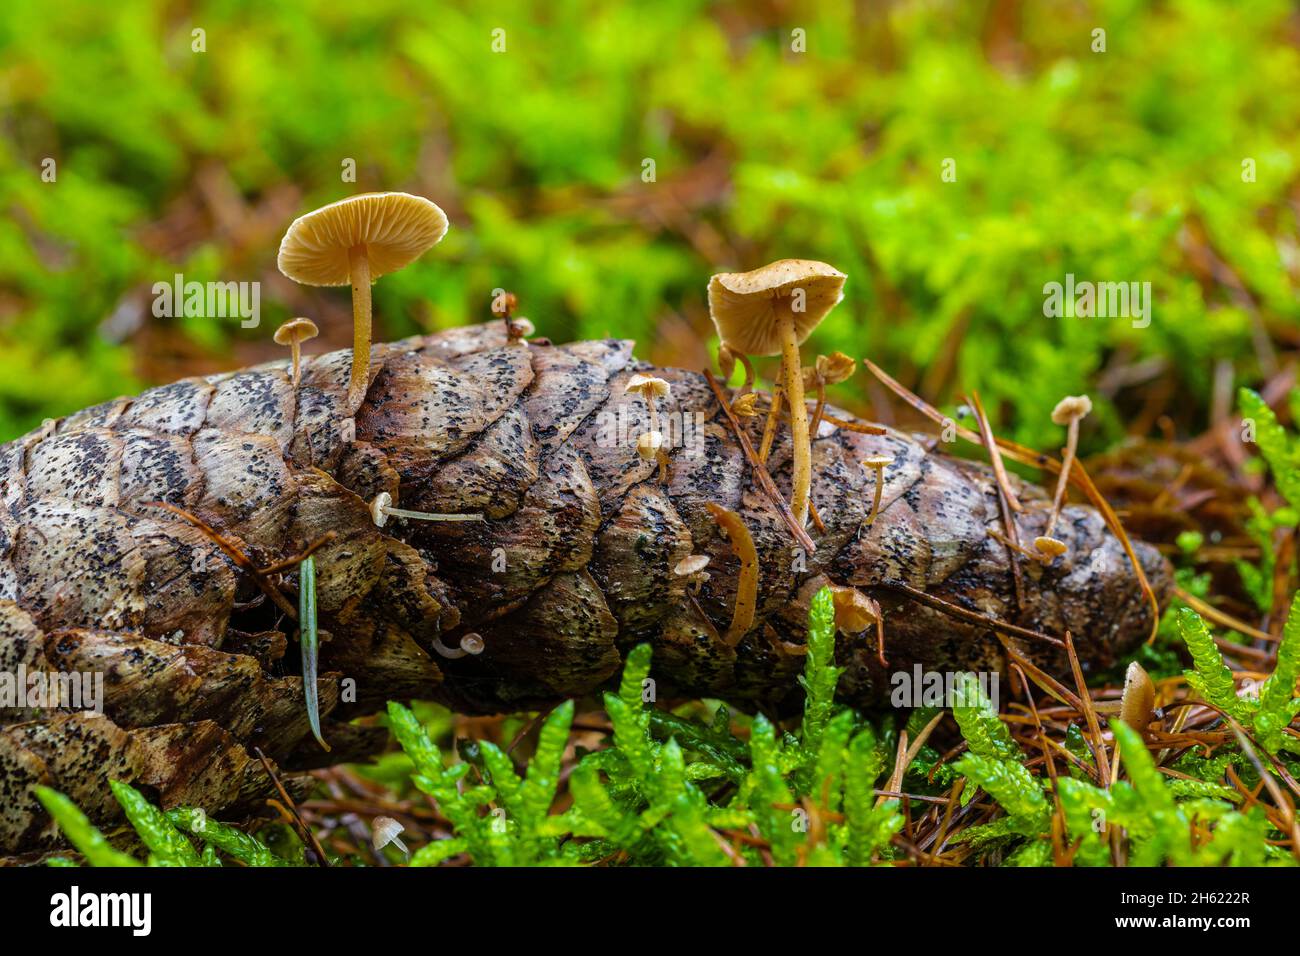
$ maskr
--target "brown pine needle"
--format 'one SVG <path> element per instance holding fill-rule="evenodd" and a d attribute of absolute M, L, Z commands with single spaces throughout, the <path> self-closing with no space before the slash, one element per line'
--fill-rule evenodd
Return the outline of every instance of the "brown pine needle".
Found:
<path fill-rule="evenodd" d="M 277 574 L 295 567 L 308 557 L 314 555 L 319 549 L 332 542 L 337 538 L 337 532 L 329 531 L 311 543 L 300 553 L 292 557 L 268 566 L 260 568 L 261 573 L 265 575 Z"/>
<path fill-rule="evenodd" d="M 840 418 L 823 410 L 822 420 L 840 429 L 857 433 L 883 436 L 888 434 L 888 430 L 882 427 Z"/>
<path fill-rule="evenodd" d="M 263 572 L 241 549 L 199 518 L 185 510 L 164 502 L 151 502 L 148 504 L 162 508 L 175 514 L 199 530 L 212 541 L 242 570 L 249 575 L 264 593 L 290 618 L 296 622 L 298 618 L 297 610 Z"/>
<path fill-rule="evenodd" d="M 971 390 L 970 403 L 974 410 L 982 439 L 982 443 L 988 451 L 999 489 L 1011 510 L 1018 513 L 1024 510 L 1013 490 L 1003 462 L 1000 450 L 978 392 Z M 1013 527 L 1007 531 L 1010 537 L 1015 537 L 1015 531 Z"/>
<path fill-rule="evenodd" d="M 987 627 L 991 630 L 1008 635 L 1043 641 L 1062 648 L 1065 644 L 1061 639 L 970 610 L 921 590 L 899 582 L 888 582 L 880 585 L 906 594 L 918 602 L 962 620 Z"/>
<path fill-rule="evenodd" d="M 900 792 L 907 768 L 915 758 L 932 732 L 947 712 L 941 709 L 917 735 L 915 740 L 909 744 L 905 730 L 900 734 L 897 760 L 886 789 L 895 792 Z M 887 798 L 879 795 L 876 806 L 880 806 Z"/>
<path fill-rule="evenodd" d="M 1133 568 L 1138 582 L 1152 609 L 1152 628 L 1148 643 L 1156 638 L 1159 622 L 1159 602 L 1137 557 L 1127 533 L 1114 510 L 1095 487 L 1082 464 L 1076 458 L 1070 470 L 1070 479 L 1085 495 L 1091 504 L 1098 509 L 1112 534 L 1120 541 Z M 975 444 L 983 444 L 983 439 L 976 433 L 954 422 L 913 393 L 865 356 L 861 361 L 881 382 L 912 408 L 942 427 L 951 423 L 959 436 Z M 1057 474 L 1063 469 L 1061 463 L 1050 456 L 1005 439 L 995 439 L 996 444 L 1006 456 L 1017 462 Z"/>
<path fill-rule="evenodd" d="M 992 429 L 977 392 L 972 392 L 970 402 L 974 409 L 982 438 L 991 462 L 998 491 L 999 508 L 1007 541 L 1006 545 L 1017 609 L 1023 612 L 1024 604 L 1024 590 L 1020 566 L 1015 553 L 1021 549 L 1014 513 L 1023 510 L 1010 485 Z"/>
<path fill-rule="evenodd" d="M 1023 670 L 1030 680 L 1050 696 L 1074 710 L 1082 711 L 1082 703 L 1078 696 L 1038 667 L 1018 652 L 1002 634 L 997 634 L 998 638 L 1011 661 Z"/>
<path fill-rule="evenodd" d="M 1075 681 L 1079 699 L 1083 706 L 1082 711 L 1091 734 L 1094 754 L 1097 760 L 1099 780 L 1107 787 L 1112 779 L 1110 762 L 1095 708 L 1084 678 L 1080 662 L 1075 649 L 1071 634 L 1067 629 L 1065 637 L 1067 653 Z"/>
<path fill-rule="evenodd" d="M 311 846 L 318 858 L 318 866 L 329 868 L 332 865 L 315 834 L 306 823 L 292 798 L 284 787 L 268 759 L 259 747 L 254 747 L 253 750 L 283 801 L 281 809 L 287 808 L 291 813 L 300 837 L 306 845 Z"/>

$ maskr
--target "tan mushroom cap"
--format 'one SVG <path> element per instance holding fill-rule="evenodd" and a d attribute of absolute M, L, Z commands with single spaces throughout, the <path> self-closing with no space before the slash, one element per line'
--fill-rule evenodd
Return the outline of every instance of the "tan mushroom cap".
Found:
<path fill-rule="evenodd" d="M 679 561 L 674 567 L 674 574 L 678 576 L 689 576 L 697 574 L 710 564 L 710 559 L 708 555 L 691 554 Z"/>
<path fill-rule="evenodd" d="M 717 274 L 711 277 L 708 289 L 710 312 L 721 339 L 726 345 L 749 355 L 762 356 L 774 355 L 782 351 L 778 318 L 793 316 L 797 339 L 801 344 L 842 298 L 846 276 L 827 263 L 810 260 L 785 259 L 777 261 L 750 272 Z M 794 311 L 793 307 L 795 289 L 804 289 L 803 311 Z"/>
<path fill-rule="evenodd" d="M 631 376 L 625 387 L 625 393 L 637 392 L 648 398 L 660 398 L 667 397 L 671 391 L 669 383 L 664 379 L 639 373 Z"/>
<path fill-rule="evenodd" d="M 836 629 L 845 634 L 860 633 L 878 622 L 881 613 L 878 603 L 855 588 L 831 585 Z"/>
<path fill-rule="evenodd" d="M 1052 557 L 1056 557 L 1065 553 L 1068 549 L 1064 543 L 1050 536 L 1037 536 L 1034 541 L 1034 546 L 1040 553 Z"/>
<path fill-rule="evenodd" d="M 302 284 L 317 286 L 350 285 L 349 250 L 364 244 L 372 279 L 401 269 L 441 240 L 449 227 L 447 217 L 437 205 L 425 198 L 399 192 L 360 194 L 326 205 L 295 220 L 288 229 L 280 245 L 277 263 L 282 274 Z"/>
<path fill-rule="evenodd" d="M 664 443 L 664 437 L 661 432 L 652 430 L 641 434 L 637 441 L 637 453 L 644 461 L 655 461 Z"/>
<path fill-rule="evenodd" d="M 320 333 L 317 326 L 310 318 L 298 317 L 287 321 L 277 328 L 273 336 L 274 343 L 281 345 L 287 345 L 312 339 Z"/>
<path fill-rule="evenodd" d="M 1127 669 L 1121 701 L 1121 719 L 1137 732 L 1144 732 L 1152 719 L 1156 698 L 1155 687 L 1149 675 L 1137 661 L 1132 661 Z"/>
<path fill-rule="evenodd" d="M 1051 414 L 1052 423 L 1062 426 L 1068 425 L 1072 420 L 1082 419 L 1092 411 L 1092 403 L 1090 398 L 1086 395 L 1064 397 L 1056 406 Z"/>

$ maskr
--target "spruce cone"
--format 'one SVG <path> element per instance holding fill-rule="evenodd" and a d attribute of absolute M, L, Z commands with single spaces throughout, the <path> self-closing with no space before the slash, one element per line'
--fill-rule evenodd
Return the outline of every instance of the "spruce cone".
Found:
<path fill-rule="evenodd" d="M 625 650 L 650 641 L 660 695 L 712 696 L 777 713 L 798 705 L 807 599 L 824 582 L 856 586 L 883 607 L 889 667 L 880 665 L 872 632 L 838 641 L 842 699 L 866 707 L 885 699 L 894 670 L 1006 670 L 1003 649 L 991 630 L 917 601 L 909 588 L 1028 629 L 1058 636 L 1069 629 L 1086 664 L 1105 667 L 1143 638 L 1153 622 L 1123 550 L 1092 508 L 1067 506 L 1055 533 L 1068 549 L 1048 566 L 1017 557 L 1025 594 L 1017 607 L 1007 549 L 987 533 L 1001 528 L 995 486 L 986 467 L 945 456 L 901 432 L 877 436 L 824 426 L 814 445 L 813 503 L 825 526 L 804 554 L 769 499 L 754 486 L 743 454 L 702 375 L 639 364 L 628 341 L 507 343 L 503 323 L 493 323 L 374 347 L 370 392 L 354 419 L 345 412 L 350 351 L 306 359 L 296 394 L 284 363 L 169 385 L 85 410 L 0 447 L 0 672 L 95 672 L 103 675 L 103 716 L 25 708 L 0 709 L 0 853 L 40 849 L 53 841 L 53 826 L 29 790 L 39 782 L 65 791 L 101 824 L 117 818 L 106 778 L 127 779 L 167 806 L 188 802 L 214 813 L 247 811 L 271 791 L 255 745 L 287 772 L 364 755 L 383 745 L 383 733 L 346 724 L 396 698 L 433 698 L 468 712 L 520 710 L 590 693 L 616 679 Z M 330 531 L 336 536 L 317 553 L 321 646 L 319 695 L 328 755 L 310 738 L 292 622 L 201 528 L 157 503 L 189 512 L 264 568 L 289 559 Z M 712 501 L 740 514 L 754 536 L 761 568 L 755 622 L 733 647 L 727 640 L 739 565 L 706 506 Z M 637 371 L 671 383 L 659 417 L 685 423 L 661 484 L 657 462 L 637 455 L 636 438 L 651 428 L 645 401 L 623 389 Z M 402 509 L 484 513 L 485 522 L 373 521 L 368 504 L 383 491 Z M 1021 484 L 1020 540 L 1042 533 L 1049 503 L 1040 489 Z M 1013 637 L 1021 652 L 1054 674 L 1069 674 L 1063 652 L 1049 643 Z M 859 462 L 888 455 L 881 513 L 867 526 L 875 479 Z M 1169 569 L 1153 548 L 1137 549 L 1158 594 L 1169 591 Z M 790 453 L 783 437 L 768 462 L 778 485 L 788 495 Z M 479 634 L 483 652 L 449 660 L 437 651 Z M 691 554 L 709 557 L 707 581 L 673 572 Z M 762 416 L 742 420 L 758 444 Z M 280 585 L 292 601 L 293 572 Z"/>

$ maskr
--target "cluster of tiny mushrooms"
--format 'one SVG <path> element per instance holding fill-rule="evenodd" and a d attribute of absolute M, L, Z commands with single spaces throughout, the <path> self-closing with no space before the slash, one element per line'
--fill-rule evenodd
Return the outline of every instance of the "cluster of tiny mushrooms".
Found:
<path fill-rule="evenodd" d="M 765 465 L 783 416 L 788 422 L 792 445 L 792 477 L 789 509 L 799 530 L 809 521 L 813 439 L 825 419 L 826 387 L 848 380 L 857 369 L 854 360 L 840 352 L 818 356 L 810 368 L 803 368 L 799 347 L 842 299 L 846 275 L 821 261 L 782 259 L 748 272 L 714 274 L 708 285 L 708 306 L 719 337 L 718 362 L 723 381 L 729 381 L 738 361 L 744 368 L 744 381 L 728 405 L 734 418 L 752 418 L 759 414 L 753 357 L 781 356 L 757 460 Z M 369 385 L 372 330 L 371 285 L 379 277 L 403 268 L 442 240 L 449 226 L 445 213 L 428 199 L 399 192 L 358 194 L 316 209 L 292 222 L 279 247 L 278 268 L 289 278 L 308 286 L 352 286 L 354 343 L 346 406 L 353 415 L 362 405 Z M 707 505 L 741 565 L 732 620 L 724 639 L 734 645 L 751 628 L 757 600 L 758 560 L 753 538 L 740 516 L 717 505 Z M 1080 420 L 1092 409 L 1087 395 L 1064 398 L 1051 413 L 1053 422 L 1067 428 L 1067 444 L 1048 522 L 1032 549 L 1014 546 L 1025 555 L 1048 564 L 1067 548 L 1054 536 L 1077 446 Z M 658 482 L 666 484 L 669 460 L 656 402 L 668 398 L 672 388 L 663 378 L 637 373 L 628 378 L 624 392 L 639 396 L 647 406 L 649 429 L 635 441 L 638 457 L 657 464 Z M 883 641 L 880 605 L 854 588 L 833 586 L 836 629 L 855 635 L 874 625 Z M 437 514 L 394 507 L 390 493 L 380 493 L 369 508 L 375 525 L 382 528 L 390 518 L 431 521 L 483 521 L 483 514 Z M 274 341 L 291 349 L 291 376 L 295 391 L 300 381 L 301 344 L 319 334 L 310 318 L 288 320 L 275 332 Z M 526 347 L 533 328 L 527 319 L 512 317 L 516 297 L 505 292 L 492 308 L 505 319 L 508 342 Z M 709 577 L 707 556 L 691 554 L 676 564 L 673 574 L 682 579 L 692 600 Z M 873 503 L 864 524 L 869 529 L 880 511 L 889 455 L 874 455 L 860 464 L 874 474 Z M 483 652 L 481 636 L 468 633 L 457 650 L 435 643 L 438 652 L 449 659 Z M 816 393 L 815 412 L 808 416 L 806 393 Z M 1016 512 L 1023 508 L 1011 493 L 1007 502 Z"/>

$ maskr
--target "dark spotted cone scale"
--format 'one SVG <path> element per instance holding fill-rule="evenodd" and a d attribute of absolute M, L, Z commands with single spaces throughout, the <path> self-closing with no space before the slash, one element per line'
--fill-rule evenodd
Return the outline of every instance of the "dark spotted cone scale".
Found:
<path fill-rule="evenodd" d="M 990 470 L 934 451 L 929 442 L 894 431 L 878 437 L 823 424 L 814 444 L 813 501 L 825 527 L 805 554 L 761 489 L 702 374 L 638 363 L 628 341 L 510 343 L 499 321 L 375 347 L 367 398 L 353 417 L 346 404 L 350 350 L 306 359 L 296 394 L 285 363 L 179 382 L 81 411 L 0 447 L 0 673 L 103 674 L 103 715 L 33 709 L 24 698 L 0 712 L 0 853 L 40 850 L 58 838 L 31 788 L 44 783 L 65 792 L 100 824 L 120 819 L 106 778 L 130 781 L 164 806 L 189 804 L 232 815 L 259 805 L 272 786 L 253 748 L 261 748 L 292 785 L 299 770 L 374 753 L 385 732 L 348 723 L 393 699 L 431 698 L 467 712 L 515 711 L 591 694 L 617 680 L 623 654 L 638 642 L 652 643 L 658 696 L 717 696 L 744 708 L 783 712 L 799 705 L 808 600 L 823 582 L 858 586 L 883 606 L 888 667 L 881 666 L 872 632 L 837 638 L 841 699 L 865 707 L 887 700 L 894 671 L 1006 671 L 1003 647 L 990 629 L 914 599 L 907 587 L 1026 629 L 1057 636 L 1070 629 L 1086 666 L 1105 667 L 1148 634 L 1152 617 L 1124 551 L 1092 508 L 1069 505 L 1054 533 L 1069 549 L 1049 566 L 1018 557 L 1023 597 L 1017 605 L 1007 547 L 988 534 L 1002 525 Z M 315 554 L 320 646 L 318 698 L 328 756 L 310 735 L 292 619 L 199 527 L 158 502 L 196 517 L 263 568 L 288 560 L 331 530 L 335 537 Z M 706 507 L 711 501 L 739 513 L 753 534 L 761 562 L 754 626 L 732 647 L 726 640 L 740 565 Z M 658 375 L 672 386 L 657 412 L 670 445 L 666 482 L 637 454 L 636 439 L 651 426 L 644 398 L 623 388 L 636 371 Z M 383 491 L 401 508 L 430 512 L 481 512 L 483 522 L 436 523 L 392 517 L 379 528 L 367 506 Z M 1019 539 L 1030 541 L 1045 528 L 1049 497 L 1035 486 L 1017 483 Z M 1017 649 L 1051 674 L 1069 675 L 1065 653 L 1052 643 L 1017 636 Z M 1160 598 L 1170 590 L 1169 568 L 1155 550 L 1139 543 L 1136 550 Z M 695 594 L 673 568 L 689 554 L 708 556 L 708 578 Z M 866 526 L 876 478 L 860 461 L 888 455 L 881 514 Z M 783 434 L 768 462 L 778 488 L 789 494 L 790 441 Z M 479 634 L 482 652 L 451 659 L 439 653 Z M 278 582 L 290 602 L 298 580 L 291 569 Z M 763 418 L 744 419 L 757 446 Z"/>

